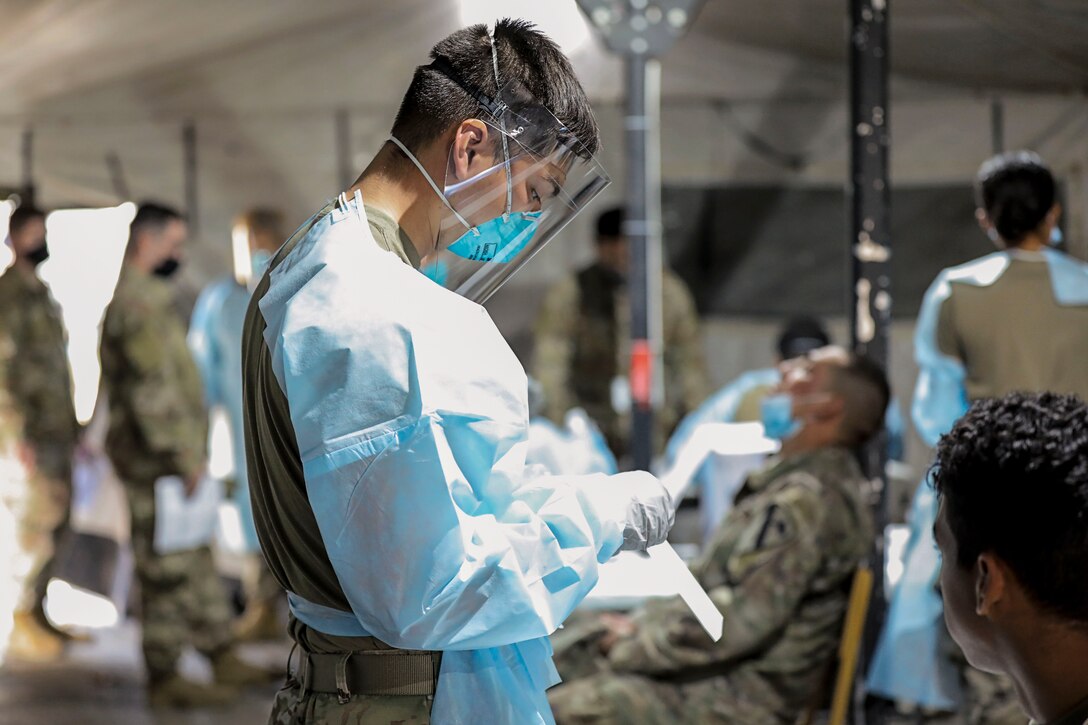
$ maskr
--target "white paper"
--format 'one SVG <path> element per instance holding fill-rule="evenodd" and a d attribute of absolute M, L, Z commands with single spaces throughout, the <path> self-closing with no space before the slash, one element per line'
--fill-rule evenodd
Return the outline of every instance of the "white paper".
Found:
<path fill-rule="evenodd" d="M 647 549 L 647 554 L 671 579 L 675 589 L 712 640 L 716 642 L 722 638 L 724 618 L 685 563 L 668 542 Z"/>
<path fill-rule="evenodd" d="M 160 477 L 155 484 L 155 517 L 154 548 L 157 553 L 164 554 L 195 549 L 211 543 L 218 519 L 218 508 L 223 496 L 221 480 L 207 476 L 201 479 L 192 497 L 186 497 L 182 479 L 176 476 Z"/>

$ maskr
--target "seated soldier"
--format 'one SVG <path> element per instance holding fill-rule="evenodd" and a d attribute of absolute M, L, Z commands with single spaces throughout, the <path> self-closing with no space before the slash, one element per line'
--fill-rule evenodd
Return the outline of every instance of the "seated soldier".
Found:
<path fill-rule="evenodd" d="M 766 430 L 783 438 L 781 454 L 747 480 L 731 510 L 693 571 L 724 616 L 724 636 L 714 644 L 679 599 L 653 603 L 632 619 L 613 614 L 603 616 L 593 636 L 565 646 L 557 633 L 557 663 L 561 674 L 597 672 L 551 690 L 550 699 L 558 723 L 728 723 L 762 725 L 793 723 L 822 681 L 836 649 L 853 573 L 871 548 L 872 524 L 864 492 L 865 482 L 851 449 L 865 442 L 880 429 L 890 392 L 884 373 L 870 361 L 830 346 L 783 364 L 783 381 L 762 406 Z"/>
<path fill-rule="evenodd" d="M 999 399 L 977 401 L 939 442 L 932 478 L 941 503 L 934 529 L 943 564 L 940 577 L 947 628 L 973 667 L 989 672 L 1007 675 L 1013 682 L 1023 709 L 1038 723 L 1081 725 L 1088 722 L 1088 417 L 1088 405 L 1073 395 L 1014 393 Z"/>

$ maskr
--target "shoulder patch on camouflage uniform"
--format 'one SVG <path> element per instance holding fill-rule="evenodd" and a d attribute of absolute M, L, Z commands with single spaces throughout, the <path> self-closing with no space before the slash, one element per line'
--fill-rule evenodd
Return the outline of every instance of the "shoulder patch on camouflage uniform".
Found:
<path fill-rule="evenodd" d="M 780 549 L 793 543 L 798 537 L 797 525 L 789 509 L 776 504 L 771 504 L 762 515 L 754 520 L 742 534 L 727 564 L 729 578 L 734 585 L 739 583 Z"/>

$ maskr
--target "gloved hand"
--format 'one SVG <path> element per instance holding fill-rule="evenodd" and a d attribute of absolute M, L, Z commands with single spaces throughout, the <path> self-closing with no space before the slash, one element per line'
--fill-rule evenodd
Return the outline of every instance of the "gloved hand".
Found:
<path fill-rule="evenodd" d="M 656 477 L 646 471 L 632 471 L 609 476 L 599 476 L 585 477 L 578 487 L 581 495 L 601 518 L 621 522 L 623 527 L 623 542 L 619 550 L 643 550 L 665 541 L 674 521 L 675 510 L 669 493 Z"/>

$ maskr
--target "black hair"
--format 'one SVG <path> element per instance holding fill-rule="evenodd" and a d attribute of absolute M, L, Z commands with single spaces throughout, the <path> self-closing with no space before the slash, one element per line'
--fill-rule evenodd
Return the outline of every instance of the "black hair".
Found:
<path fill-rule="evenodd" d="M 994 156 L 981 165 L 976 178 L 976 203 L 984 211 L 1002 239 L 1013 245 L 1018 244 L 1030 233 L 1038 228 L 1056 201 L 1056 185 L 1053 175 L 1037 154 L 1027 151 L 1017 151 Z"/>
<path fill-rule="evenodd" d="M 843 398 L 845 411 L 840 433 L 842 444 L 853 447 L 865 444 L 882 429 L 886 412 L 890 401 L 890 386 L 882 367 L 866 356 L 848 352 L 847 363 L 834 369 L 831 386 L 835 393 Z"/>
<path fill-rule="evenodd" d="M 140 204 L 130 226 L 129 239 L 126 253 L 131 254 L 134 250 L 134 241 L 139 234 L 145 231 L 161 231 L 170 221 L 177 220 L 184 221 L 185 217 L 177 210 L 170 206 L 156 202 L 146 201 Z"/>
<path fill-rule="evenodd" d="M 790 319 L 783 328 L 777 340 L 776 346 L 780 359 L 787 360 L 803 355 L 811 351 L 831 344 L 831 339 L 822 322 L 815 318 L 807 316 L 797 316 Z"/>
<path fill-rule="evenodd" d="M 999 399 L 978 400 L 939 442 L 932 472 L 933 484 L 943 502 L 945 518 L 956 544 L 958 567 L 972 568 L 980 554 L 989 551 L 1006 562 L 1029 595 L 1040 607 L 1060 618 L 1088 625 L 1088 406 L 1076 396 L 1047 393 L 1013 393 Z"/>
<path fill-rule="evenodd" d="M 40 219 L 44 220 L 45 216 L 44 211 L 32 205 L 25 204 L 16 208 L 9 218 L 9 234 L 14 235 L 20 231 L 31 221 L 35 219 Z"/>
<path fill-rule="evenodd" d="M 466 119 L 480 117 L 480 104 L 465 87 L 473 89 L 494 99 L 500 89 L 496 83 L 491 44 L 486 25 L 476 24 L 455 32 L 433 46 L 429 57 L 444 69 L 436 68 L 434 64 L 417 67 L 394 122 L 392 133 L 410 149 L 416 150 L 442 135 L 446 130 Z M 599 132 L 589 101 L 569 61 L 556 44 L 526 20 L 505 19 L 496 22 L 494 40 L 502 86 L 516 80 L 564 124 L 568 133 L 577 137 L 589 154 L 595 154 L 599 145 Z"/>
<path fill-rule="evenodd" d="M 623 224 L 625 217 L 625 210 L 620 207 L 614 207 L 603 212 L 598 216 L 596 224 L 597 240 L 599 241 L 616 239 L 623 236 Z"/>

